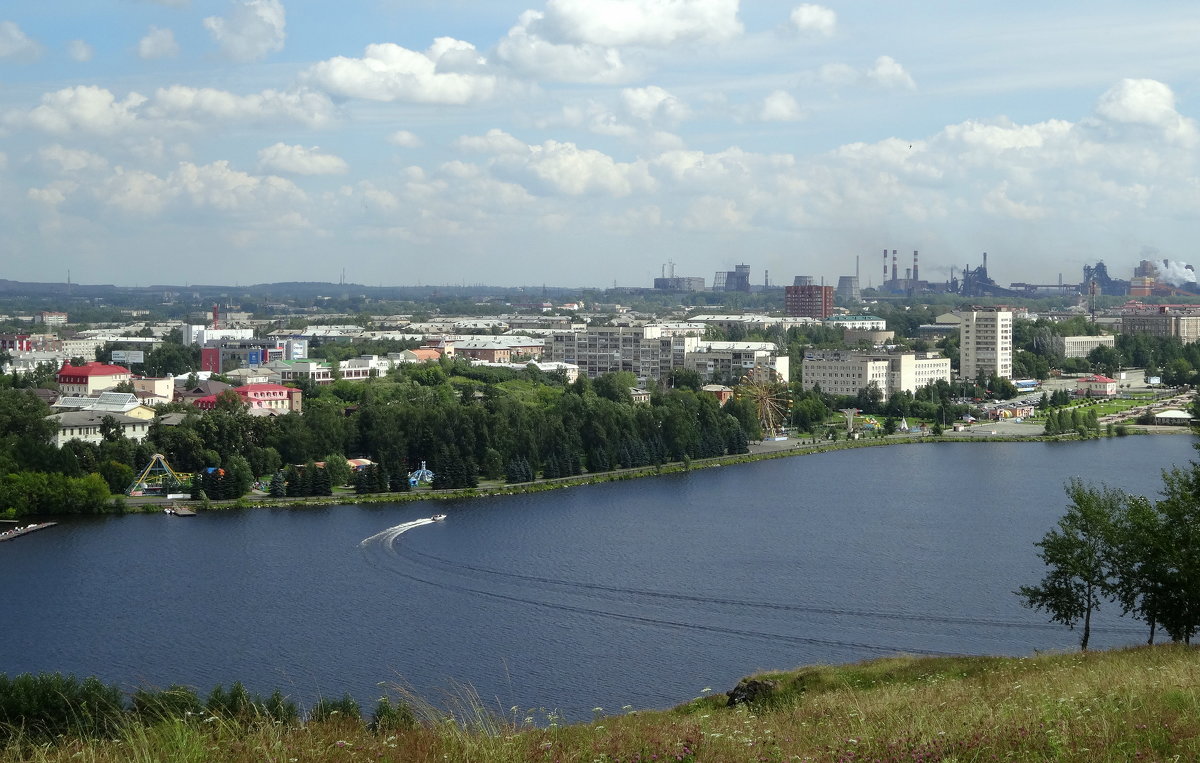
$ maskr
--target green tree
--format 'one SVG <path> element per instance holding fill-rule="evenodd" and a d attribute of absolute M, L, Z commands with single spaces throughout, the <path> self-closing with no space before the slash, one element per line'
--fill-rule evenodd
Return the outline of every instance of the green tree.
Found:
<path fill-rule="evenodd" d="M 1081 649 L 1086 651 L 1090 640 L 1092 614 L 1099 610 L 1102 599 L 1112 588 L 1110 573 L 1110 543 L 1114 521 L 1125 501 L 1125 493 L 1105 487 L 1091 488 L 1078 479 L 1072 479 L 1066 486 L 1069 503 L 1066 514 L 1058 521 L 1057 526 L 1035 544 L 1040 549 L 1039 555 L 1049 570 L 1039 585 L 1021 587 L 1017 592 L 1025 606 L 1047 613 L 1052 621 L 1061 623 L 1072 629 L 1081 624 Z"/>
<path fill-rule="evenodd" d="M 324 458 L 324 471 L 328 475 L 331 485 L 339 487 L 349 484 L 353 476 L 351 468 L 345 456 L 338 453 L 331 453 Z"/>
<path fill-rule="evenodd" d="M 286 482 L 283 470 L 280 470 L 275 472 L 271 480 L 269 488 L 269 495 L 273 498 L 282 498 L 286 496 Z"/>
<path fill-rule="evenodd" d="M 1200 627 L 1200 464 L 1194 462 L 1185 468 L 1176 467 L 1163 473 L 1162 499 L 1154 504 L 1158 522 L 1152 525 L 1154 536 L 1148 560 L 1148 588 L 1151 592 L 1151 613 L 1173 640 L 1189 643 Z"/>

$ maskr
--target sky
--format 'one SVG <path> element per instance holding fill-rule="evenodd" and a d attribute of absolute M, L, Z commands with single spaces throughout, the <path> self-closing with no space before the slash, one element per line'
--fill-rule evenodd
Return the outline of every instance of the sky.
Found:
<path fill-rule="evenodd" d="M 898 249 L 902 270 L 919 249 L 922 278 L 937 282 L 988 254 L 989 273 L 999 282 L 1079 282 L 1082 266 L 1104 260 L 1112 276 L 1127 278 L 1143 257 L 1192 262 L 1200 195 L 1198 128 L 1200 5 L 1192 2 L 987 3 L 777 2 L 773 0 L 364 0 L 9 0 L 0 7 L 0 279 L 131 285 L 342 281 L 367 285 L 646 286 L 665 271 L 712 280 L 714 272 L 747 263 L 754 283 L 790 284 L 797 274 L 835 280 L 860 268 L 862 286 L 880 283 L 882 250 Z"/>

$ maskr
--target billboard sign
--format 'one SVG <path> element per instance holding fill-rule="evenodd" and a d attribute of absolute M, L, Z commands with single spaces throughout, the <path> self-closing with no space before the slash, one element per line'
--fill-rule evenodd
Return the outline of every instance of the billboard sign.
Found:
<path fill-rule="evenodd" d="M 111 362 L 116 363 L 144 363 L 144 351 L 134 351 L 114 350 L 111 354 Z"/>

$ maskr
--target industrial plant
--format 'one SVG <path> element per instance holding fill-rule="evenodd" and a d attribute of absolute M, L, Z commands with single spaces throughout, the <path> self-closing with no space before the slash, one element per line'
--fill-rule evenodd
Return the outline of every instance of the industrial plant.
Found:
<path fill-rule="evenodd" d="M 756 292 L 768 290 L 781 290 L 799 300 L 800 289 L 804 290 L 806 300 L 824 301 L 827 288 L 829 301 L 854 302 L 865 296 L 880 298 L 945 293 L 967 297 L 1024 298 L 1054 296 L 1104 296 L 1159 297 L 1200 294 L 1200 288 L 1193 266 L 1168 259 L 1155 260 L 1141 259 L 1129 279 L 1113 278 L 1103 260 L 1083 267 L 1079 281 L 1065 280 L 1061 272 L 1055 284 L 1015 281 L 1002 286 L 988 274 L 988 252 L 983 252 L 980 263 L 949 267 L 949 277 L 942 281 L 921 280 L 919 264 L 919 250 L 912 250 L 912 263 L 901 268 L 898 249 L 882 249 L 882 277 L 877 286 L 863 286 L 859 270 L 859 256 L 855 257 L 854 275 L 838 275 L 836 287 L 825 285 L 824 279 L 808 275 L 796 275 L 790 287 L 771 283 L 769 271 L 764 270 L 762 284 L 753 283 L 750 264 L 737 264 L 733 270 L 715 272 L 710 289 L 702 276 L 676 276 L 674 262 L 663 264 L 661 277 L 654 279 L 653 290 L 675 292 Z"/>

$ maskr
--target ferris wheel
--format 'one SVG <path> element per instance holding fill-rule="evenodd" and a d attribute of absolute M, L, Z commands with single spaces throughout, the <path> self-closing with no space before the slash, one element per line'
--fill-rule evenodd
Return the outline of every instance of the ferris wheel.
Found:
<path fill-rule="evenodd" d="M 787 388 L 779 379 L 778 374 L 772 371 L 766 376 L 743 376 L 736 391 L 737 398 L 751 400 L 755 407 L 764 438 L 776 436 L 781 430 L 790 406 Z"/>

